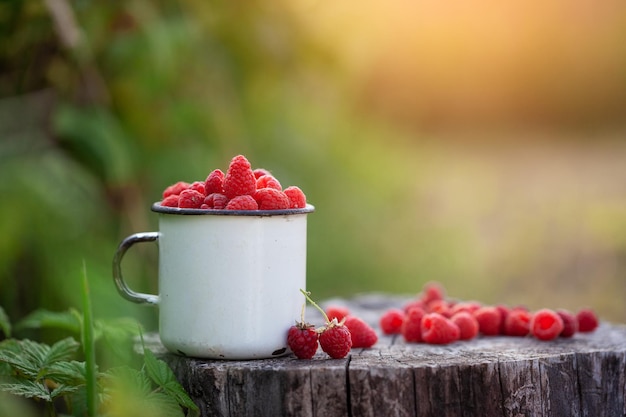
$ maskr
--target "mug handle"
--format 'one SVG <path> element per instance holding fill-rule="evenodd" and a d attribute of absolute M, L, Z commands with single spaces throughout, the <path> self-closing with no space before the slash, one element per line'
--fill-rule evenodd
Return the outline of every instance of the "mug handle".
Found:
<path fill-rule="evenodd" d="M 135 303 L 142 304 L 156 305 L 159 301 L 159 296 L 151 294 L 139 293 L 130 289 L 123 278 L 121 270 L 121 262 L 124 255 L 129 248 L 136 243 L 145 242 L 149 242 L 158 240 L 159 234 L 158 232 L 146 232 L 142 233 L 137 233 L 129 236 L 122 241 L 116 251 L 113 260 L 113 278 L 118 291 L 122 297 Z"/>

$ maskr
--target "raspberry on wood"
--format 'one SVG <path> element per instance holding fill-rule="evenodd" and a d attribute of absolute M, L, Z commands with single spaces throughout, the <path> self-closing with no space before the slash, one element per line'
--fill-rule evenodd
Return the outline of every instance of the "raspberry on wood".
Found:
<path fill-rule="evenodd" d="M 348 315 L 345 319 L 344 325 L 350 331 L 352 343 L 352 347 L 357 348 L 368 348 L 374 345 L 378 340 L 378 336 L 372 327 L 359 317 Z"/>

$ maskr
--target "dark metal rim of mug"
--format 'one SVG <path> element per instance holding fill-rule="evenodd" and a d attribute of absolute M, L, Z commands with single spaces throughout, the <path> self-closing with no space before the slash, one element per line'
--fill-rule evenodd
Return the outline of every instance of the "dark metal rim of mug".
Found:
<path fill-rule="evenodd" d="M 305 214 L 311 213 L 315 211 L 315 207 L 313 205 L 307 204 L 305 208 L 300 208 L 277 210 L 230 210 L 208 209 L 191 209 L 160 206 L 160 202 L 156 202 L 152 205 L 151 210 L 158 213 L 180 215 L 211 215 L 234 216 L 259 216 L 263 217 Z"/>

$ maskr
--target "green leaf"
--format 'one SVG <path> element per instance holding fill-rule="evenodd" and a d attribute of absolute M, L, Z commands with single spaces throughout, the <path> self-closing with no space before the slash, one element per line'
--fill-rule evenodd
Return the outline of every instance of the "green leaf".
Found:
<path fill-rule="evenodd" d="M 49 401 L 52 399 L 50 393 L 45 385 L 41 382 L 37 382 L 26 379 L 17 379 L 13 378 L 14 382 L 0 384 L 0 391 L 4 391 L 16 395 L 28 398 L 37 398 Z"/>
<path fill-rule="evenodd" d="M 112 368 L 103 374 L 105 384 L 109 391 L 121 390 L 122 391 L 132 391 L 141 396 L 145 396 L 152 391 L 152 383 L 145 373 L 127 366 L 122 366 L 118 367 Z"/>
<path fill-rule="evenodd" d="M 82 288 L 83 316 L 82 336 L 85 359 L 85 372 L 86 394 L 88 415 L 92 417 L 96 415 L 97 387 L 96 382 L 96 375 L 97 373 L 95 355 L 95 346 L 93 316 L 89 285 L 85 262 L 83 262 Z"/>
<path fill-rule="evenodd" d="M 80 323 L 73 311 L 59 312 L 55 312 L 44 309 L 39 309 L 34 311 L 18 322 L 15 327 L 16 329 L 49 328 L 61 329 L 70 331 L 79 334 L 80 330 Z"/>
<path fill-rule="evenodd" d="M 73 392 L 77 391 L 79 387 L 77 386 L 71 386 L 63 384 L 59 384 L 50 394 L 50 398 L 53 400 L 58 397 L 73 393 Z"/>
<path fill-rule="evenodd" d="M 26 339 L 18 342 L 14 345 L 7 345 L 9 348 L 0 349 L 0 362 L 4 362 L 8 364 L 16 371 L 34 380 L 37 380 L 45 377 L 48 368 L 56 362 L 69 360 L 79 347 L 79 344 L 71 337 L 62 340 L 51 346 Z"/>
<path fill-rule="evenodd" d="M 45 375 L 45 377 L 59 383 L 74 386 L 79 386 L 85 384 L 86 376 L 85 362 L 69 361 L 59 361 L 49 366 Z"/>
<path fill-rule="evenodd" d="M 152 381 L 164 390 L 164 392 L 176 400 L 179 405 L 194 410 L 198 410 L 198 408 L 188 395 L 182 386 L 177 380 L 172 370 L 164 361 L 157 358 L 152 351 L 144 348 L 144 362 L 146 372 Z"/>
<path fill-rule="evenodd" d="M 9 319 L 6 313 L 2 307 L 0 305 L 0 329 L 8 339 L 9 338 L 11 337 L 11 324 Z"/>
<path fill-rule="evenodd" d="M 145 399 L 146 406 L 153 410 L 152 415 L 179 417 L 184 417 L 185 415 L 182 410 L 176 399 L 162 392 L 155 391 L 150 393 Z"/>

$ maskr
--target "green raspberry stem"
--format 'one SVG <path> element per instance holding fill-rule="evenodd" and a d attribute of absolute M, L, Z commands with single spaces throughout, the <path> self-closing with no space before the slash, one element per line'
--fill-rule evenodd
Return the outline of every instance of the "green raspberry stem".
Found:
<path fill-rule="evenodd" d="M 327 315 L 323 309 L 316 303 L 310 298 L 310 292 L 300 289 L 300 291 L 305 297 L 307 301 L 311 304 L 318 310 L 321 312 L 324 318 L 326 323 L 330 323 L 330 321 Z"/>

